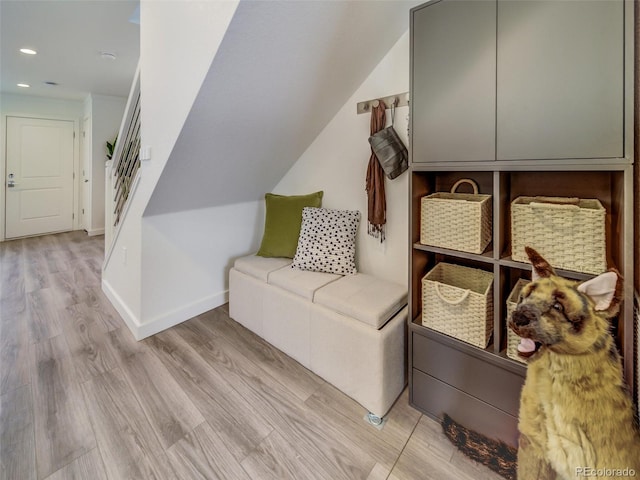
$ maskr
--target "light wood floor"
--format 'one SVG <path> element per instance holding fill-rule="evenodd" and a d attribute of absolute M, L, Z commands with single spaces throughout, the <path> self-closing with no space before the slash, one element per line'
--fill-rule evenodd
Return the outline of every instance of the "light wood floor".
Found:
<path fill-rule="evenodd" d="M 409 406 L 406 390 L 391 411 L 382 431 L 364 423 L 365 409 L 229 318 L 226 305 L 137 343 L 101 291 L 100 282 L 104 237 L 88 237 L 82 231 L 0 243 L 0 454 L 2 479 L 218 479 L 372 479 L 453 479 L 460 480 L 495 479 L 501 478 L 464 457 L 444 437 L 438 424 Z"/>

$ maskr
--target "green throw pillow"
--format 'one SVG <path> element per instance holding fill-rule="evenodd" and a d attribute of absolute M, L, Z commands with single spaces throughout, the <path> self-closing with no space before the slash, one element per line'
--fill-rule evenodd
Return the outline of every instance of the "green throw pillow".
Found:
<path fill-rule="evenodd" d="M 286 196 L 269 193 L 265 194 L 266 214 L 264 232 L 261 245 L 257 255 L 265 257 L 284 257 L 291 258 L 295 257 L 302 220 L 302 211 L 304 207 L 314 207 L 318 208 L 322 206 L 323 190 L 307 195 Z"/>

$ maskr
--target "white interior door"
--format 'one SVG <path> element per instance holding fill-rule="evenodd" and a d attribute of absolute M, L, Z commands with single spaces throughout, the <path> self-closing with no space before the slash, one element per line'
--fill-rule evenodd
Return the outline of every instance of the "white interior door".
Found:
<path fill-rule="evenodd" d="M 71 230 L 73 226 L 73 173 L 74 151 L 74 125 L 72 121 L 17 117 L 7 117 L 6 167 L 5 238 L 12 238 Z"/>

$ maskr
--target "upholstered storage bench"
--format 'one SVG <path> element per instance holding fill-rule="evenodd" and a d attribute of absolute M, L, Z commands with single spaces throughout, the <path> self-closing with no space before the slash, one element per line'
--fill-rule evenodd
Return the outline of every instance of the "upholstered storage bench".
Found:
<path fill-rule="evenodd" d="M 293 269 L 289 259 L 249 256 L 237 259 L 230 273 L 229 285 L 230 316 L 235 320 L 293 358 L 355 400 L 377 417 L 384 417 L 406 385 L 406 290 L 400 285 L 361 273 L 346 276 Z"/>

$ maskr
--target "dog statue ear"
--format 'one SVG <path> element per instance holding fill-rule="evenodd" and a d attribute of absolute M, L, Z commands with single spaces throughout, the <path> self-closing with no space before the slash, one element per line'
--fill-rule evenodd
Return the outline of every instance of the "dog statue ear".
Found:
<path fill-rule="evenodd" d="M 535 250 L 531 247 L 525 246 L 525 250 L 531 262 L 533 267 L 532 272 L 532 281 L 536 281 L 542 278 L 547 278 L 555 274 L 555 272 L 551 265 Z"/>
<path fill-rule="evenodd" d="M 610 307 L 617 307 L 620 302 L 621 284 L 621 279 L 616 271 L 611 270 L 578 285 L 577 290 L 589 296 L 594 302 L 596 311 L 602 311 L 610 309 Z M 617 311 L 612 313 L 617 313 Z"/>

